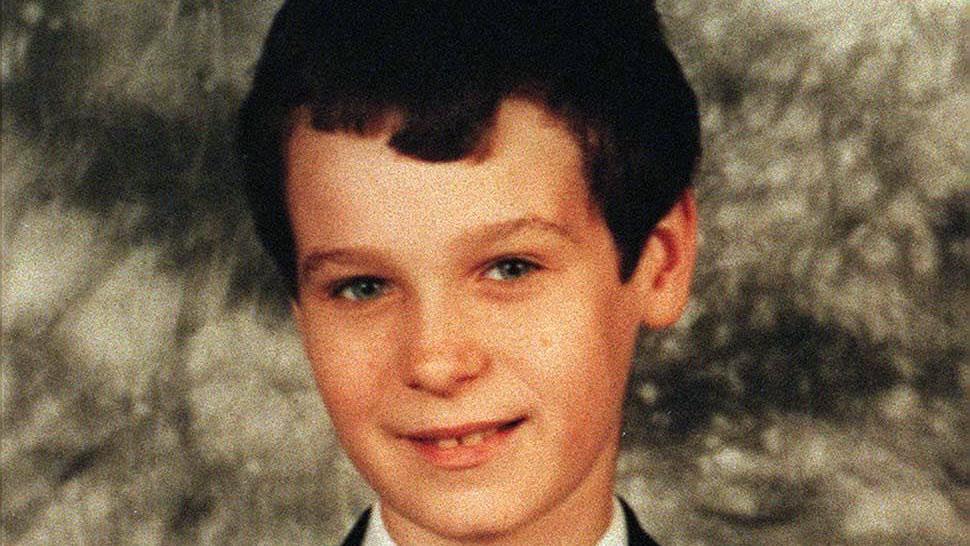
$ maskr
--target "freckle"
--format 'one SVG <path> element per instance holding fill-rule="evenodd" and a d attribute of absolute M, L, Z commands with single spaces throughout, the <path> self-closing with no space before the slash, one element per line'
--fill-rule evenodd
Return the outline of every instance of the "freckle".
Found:
<path fill-rule="evenodd" d="M 540 340 L 540 344 L 542 348 L 547 348 L 551 347 L 552 343 L 550 339 L 547 337 L 542 337 Z"/>

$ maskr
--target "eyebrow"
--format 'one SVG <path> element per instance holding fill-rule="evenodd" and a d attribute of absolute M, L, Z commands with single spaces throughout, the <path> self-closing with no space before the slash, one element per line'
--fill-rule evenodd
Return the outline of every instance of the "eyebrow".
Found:
<path fill-rule="evenodd" d="M 455 242 L 455 246 L 469 246 L 482 247 L 527 231 L 538 231 L 550 234 L 575 244 L 579 244 L 579 239 L 575 233 L 565 226 L 550 220 L 537 216 L 529 216 L 520 218 L 488 224 L 474 228 L 460 235 Z M 367 246 L 361 246 L 324 250 L 311 250 L 299 265 L 299 273 L 302 278 L 327 263 L 342 264 L 351 264 L 363 259 L 367 261 L 381 261 L 380 253 L 377 249 Z"/>

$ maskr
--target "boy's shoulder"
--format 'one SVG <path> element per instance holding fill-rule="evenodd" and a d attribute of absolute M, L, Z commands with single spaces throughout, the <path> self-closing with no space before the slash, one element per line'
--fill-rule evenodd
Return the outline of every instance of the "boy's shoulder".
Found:
<path fill-rule="evenodd" d="M 641 526 L 638 519 L 630 506 L 621 498 L 619 498 L 621 506 L 623 508 L 627 531 L 628 546 L 659 546 L 644 530 Z"/>
<path fill-rule="evenodd" d="M 627 542 L 628 546 L 658 546 L 657 542 L 655 541 L 645 532 L 631 507 L 630 507 L 622 498 L 618 498 L 622 507 L 627 531 Z M 344 541 L 342 542 L 342 546 L 362 546 L 365 535 L 372 513 L 372 509 L 368 508 L 362 514 L 351 529 Z"/>

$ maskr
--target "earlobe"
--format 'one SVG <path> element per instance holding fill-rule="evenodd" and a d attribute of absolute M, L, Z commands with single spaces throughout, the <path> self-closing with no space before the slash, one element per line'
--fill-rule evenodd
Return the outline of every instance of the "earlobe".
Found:
<path fill-rule="evenodd" d="M 639 293 L 640 313 L 643 323 L 652 330 L 669 326 L 679 319 L 688 300 L 696 255 L 696 205 L 692 190 L 688 188 L 665 216 L 652 231 L 647 240 L 634 279 Z"/>

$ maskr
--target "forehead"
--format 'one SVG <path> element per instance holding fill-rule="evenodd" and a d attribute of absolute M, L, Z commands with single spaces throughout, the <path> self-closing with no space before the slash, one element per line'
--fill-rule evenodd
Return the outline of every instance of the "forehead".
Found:
<path fill-rule="evenodd" d="M 402 155 L 386 144 L 391 131 L 365 135 L 313 130 L 307 113 L 299 111 L 286 151 L 286 197 L 299 256 L 311 244 L 353 244 L 377 246 L 445 243 L 444 239 L 485 224 L 535 217 L 579 229 L 591 213 L 580 148 L 566 124 L 543 107 L 526 100 L 508 100 L 499 107 L 493 126 L 479 152 L 456 162 L 428 162 Z"/>

